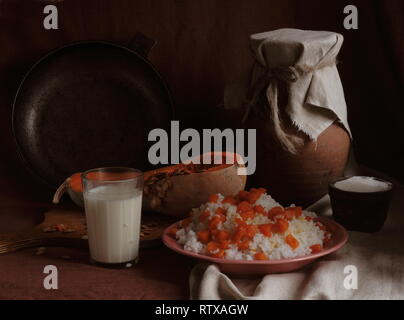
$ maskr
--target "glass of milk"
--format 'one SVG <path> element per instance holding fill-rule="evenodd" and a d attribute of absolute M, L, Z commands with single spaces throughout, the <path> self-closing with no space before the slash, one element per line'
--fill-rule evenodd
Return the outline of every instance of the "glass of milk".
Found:
<path fill-rule="evenodd" d="M 85 210 L 89 243 L 91 261 L 96 264 L 103 266 L 118 267 L 129 267 L 135 264 L 138 259 L 143 185 L 143 173 L 135 169 L 120 167 L 110 167 L 106 168 L 98 168 L 87 171 L 82 175 L 83 181 Z"/>

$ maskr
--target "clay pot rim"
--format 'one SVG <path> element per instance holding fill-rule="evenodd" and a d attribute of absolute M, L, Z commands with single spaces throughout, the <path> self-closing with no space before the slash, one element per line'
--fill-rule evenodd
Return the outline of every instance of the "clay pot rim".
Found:
<path fill-rule="evenodd" d="M 328 186 L 330 191 L 331 190 L 332 190 L 339 193 L 349 195 L 349 194 L 354 195 L 361 195 L 366 196 L 383 194 L 387 194 L 393 191 L 394 185 L 391 181 L 386 180 L 372 176 L 356 175 L 349 175 L 351 176 L 346 176 L 335 179 L 330 182 Z M 346 180 L 352 178 L 352 177 L 356 177 L 371 178 L 376 180 L 387 184 L 388 188 L 384 190 L 377 191 L 367 192 L 349 191 L 340 189 L 335 186 L 335 183 L 341 181 Z"/>

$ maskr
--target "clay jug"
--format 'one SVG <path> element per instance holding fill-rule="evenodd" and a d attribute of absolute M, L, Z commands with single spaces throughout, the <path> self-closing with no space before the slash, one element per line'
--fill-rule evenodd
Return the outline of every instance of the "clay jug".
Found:
<path fill-rule="evenodd" d="M 316 141 L 312 141 L 292 124 L 288 117 L 282 114 L 283 129 L 288 133 L 296 135 L 304 139 L 304 145 L 298 147 L 298 152 L 294 154 L 284 150 L 280 144 L 267 118 L 253 113 L 248 118 L 246 122 L 242 122 L 244 110 L 227 110 L 217 107 L 215 111 L 216 117 L 215 126 L 221 128 L 235 128 L 256 129 L 257 141 L 256 149 L 257 153 L 256 172 L 247 178 L 247 188 L 256 187 L 265 187 L 271 196 L 283 205 L 293 204 L 306 207 L 319 199 L 328 192 L 328 184 L 333 180 L 342 176 L 348 159 L 350 144 L 350 137 L 344 128 L 336 122 L 323 131 Z"/>
<path fill-rule="evenodd" d="M 315 31 L 286 28 L 250 35 L 250 45 L 254 58 L 254 64 L 251 70 L 249 86 L 228 86 L 224 94 L 223 104 L 231 114 L 241 113 L 231 127 L 255 128 L 257 137 L 256 146 L 257 153 L 255 174 L 247 179 L 250 186 L 266 188 L 271 195 L 283 205 L 293 204 L 304 206 L 311 204 L 327 193 L 329 181 L 342 176 L 348 158 L 350 139 L 344 93 L 336 65 L 336 59 L 343 42 L 342 34 L 325 31 Z M 341 126 L 337 123 L 332 120 L 337 119 L 341 122 Z M 295 126 L 290 119 L 294 119 Z"/>
<path fill-rule="evenodd" d="M 300 132 L 289 122 L 284 121 L 284 128 L 287 133 L 292 133 L 304 139 L 304 145 L 298 148 L 297 154 L 289 153 L 283 149 L 265 120 L 256 117 L 252 117 L 245 126 L 257 129 L 257 159 L 256 172 L 249 180 L 250 184 L 266 188 L 271 195 L 279 202 L 284 205 L 296 204 L 304 207 L 316 201 L 328 192 L 328 183 L 342 175 L 348 158 L 350 142 L 349 135 L 342 126 L 335 122 L 319 135 L 317 141 L 311 141 L 305 134 Z"/>

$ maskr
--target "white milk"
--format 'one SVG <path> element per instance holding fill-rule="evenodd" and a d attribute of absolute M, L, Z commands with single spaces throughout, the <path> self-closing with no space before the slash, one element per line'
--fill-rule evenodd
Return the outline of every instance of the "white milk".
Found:
<path fill-rule="evenodd" d="M 85 192 L 84 196 L 85 200 L 85 209 L 91 258 L 97 262 L 108 263 L 122 263 L 131 261 L 137 259 L 138 254 L 141 217 L 142 191 L 127 192 L 127 188 L 122 194 L 117 185 L 104 185 Z"/>
<path fill-rule="evenodd" d="M 344 191 L 355 192 L 373 192 L 384 191 L 389 189 L 389 184 L 382 181 L 377 180 L 372 177 L 355 176 L 353 177 L 339 181 L 334 184 L 336 188 Z"/>

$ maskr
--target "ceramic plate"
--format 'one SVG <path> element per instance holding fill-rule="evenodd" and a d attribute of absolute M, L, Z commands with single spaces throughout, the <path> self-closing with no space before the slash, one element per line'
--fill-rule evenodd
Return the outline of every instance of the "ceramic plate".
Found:
<path fill-rule="evenodd" d="M 172 227 L 176 227 L 179 225 L 180 221 L 173 224 L 164 231 L 162 239 L 165 245 L 178 253 L 203 261 L 217 264 L 221 271 L 225 273 L 237 275 L 252 275 L 289 272 L 299 269 L 319 258 L 330 254 L 338 250 L 344 246 L 348 239 L 348 233 L 341 225 L 330 219 L 322 217 L 317 218 L 327 229 L 332 235 L 331 240 L 326 244 L 321 252 L 301 257 L 288 259 L 259 261 L 234 260 L 215 258 L 199 254 L 184 250 L 182 246 L 177 243 L 175 239 L 168 234 L 168 232 Z"/>

